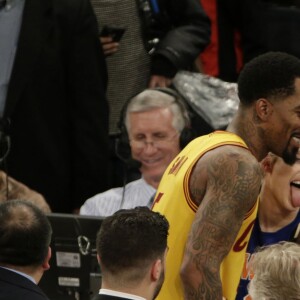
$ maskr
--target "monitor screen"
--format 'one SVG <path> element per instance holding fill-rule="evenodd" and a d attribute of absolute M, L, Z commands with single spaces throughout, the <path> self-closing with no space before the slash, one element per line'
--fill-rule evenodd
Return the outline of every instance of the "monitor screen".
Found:
<path fill-rule="evenodd" d="M 52 255 L 50 262 L 50 269 L 45 272 L 39 284 L 42 289 L 50 300 L 90 300 L 99 290 L 101 283 L 101 274 L 96 255 L 96 235 L 101 225 L 103 218 L 99 217 L 94 217 L 69 214 L 52 213 L 47 215 L 53 230 L 51 243 Z"/>

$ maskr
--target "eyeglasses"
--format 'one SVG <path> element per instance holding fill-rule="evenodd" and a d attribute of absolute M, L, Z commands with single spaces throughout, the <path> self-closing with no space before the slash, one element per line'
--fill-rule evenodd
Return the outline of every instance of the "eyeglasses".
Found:
<path fill-rule="evenodd" d="M 147 146 L 145 145 L 150 145 L 153 147 L 159 148 L 164 146 L 173 141 L 174 138 L 179 135 L 178 131 L 177 133 L 171 136 L 158 135 L 156 136 L 154 135 L 151 139 L 151 141 L 147 141 L 147 140 L 144 136 L 140 138 L 138 137 L 133 137 L 135 138 L 130 139 L 130 143 L 132 147 L 133 147 L 137 150 L 141 150 L 145 148 Z"/>

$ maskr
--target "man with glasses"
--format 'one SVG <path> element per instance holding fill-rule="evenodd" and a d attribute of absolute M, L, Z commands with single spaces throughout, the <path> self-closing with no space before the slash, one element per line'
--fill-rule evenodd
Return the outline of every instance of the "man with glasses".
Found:
<path fill-rule="evenodd" d="M 133 208 L 137 206 L 152 206 L 152 200 L 164 171 L 183 146 L 191 139 L 189 125 L 190 121 L 186 108 L 176 93 L 169 89 L 147 89 L 131 99 L 125 108 L 123 124 L 126 132 L 131 151 L 132 158 L 140 163 L 141 178 L 127 184 L 122 187 L 111 189 L 103 193 L 98 194 L 86 201 L 80 210 L 80 214 L 91 215 L 109 216 L 121 208 L 126 209 Z"/>

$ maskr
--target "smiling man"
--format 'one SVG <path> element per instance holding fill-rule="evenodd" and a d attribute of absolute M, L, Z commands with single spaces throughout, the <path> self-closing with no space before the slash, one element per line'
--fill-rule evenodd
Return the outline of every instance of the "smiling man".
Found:
<path fill-rule="evenodd" d="M 245 265 L 243 270 L 236 300 L 244 300 L 251 299 L 248 294 L 247 289 L 249 282 L 254 276 L 250 271 L 249 267 L 254 256 L 253 254 L 258 247 L 266 246 L 284 241 L 294 241 L 299 234 L 300 226 L 300 160 L 297 160 L 294 165 L 288 165 L 279 157 L 273 154 L 269 153 L 265 159 L 261 162 L 264 173 L 264 178 L 260 195 L 260 201 L 258 215 L 251 235 L 246 253 Z"/>
<path fill-rule="evenodd" d="M 153 209 L 166 216 L 170 224 L 169 250 L 166 262 L 168 270 L 164 284 L 157 299 L 162 300 L 221 300 L 223 295 L 227 300 L 235 300 L 245 257 L 247 246 L 256 216 L 258 205 L 257 199 L 260 191 L 262 177 L 259 163 L 269 152 L 273 152 L 290 164 L 296 162 L 300 135 L 300 60 L 290 55 L 279 52 L 270 52 L 256 58 L 243 67 L 238 82 L 239 108 L 226 131 L 218 131 L 195 139 L 184 148 L 167 168 L 158 188 Z"/>
<path fill-rule="evenodd" d="M 120 209 L 126 209 L 133 208 L 137 206 L 152 206 L 152 200 L 164 171 L 173 159 L 188 142 L 194 137 L 193 132 L 190 128 L 190 121 L 188 113 L 182 100 L 176 92 L 167 88 L 158 88 L 154 89 L 147 89 L 131 99 L 124 109 L 124 116 L 123 125 L 125 132 L 124 133 L 130 146 L 132 158 L 136 161 L 140 163 L 140 170 L 142 177 L 121 187 L 111 189 L 103 193 L 98 194 L 86 201 L 80 210 L 80 214 L 87 215 L 108 216 Z"/>

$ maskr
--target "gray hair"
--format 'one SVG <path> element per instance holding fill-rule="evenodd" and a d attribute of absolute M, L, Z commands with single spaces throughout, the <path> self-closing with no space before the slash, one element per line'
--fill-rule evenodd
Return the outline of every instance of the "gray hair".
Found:
<path fill-rule="evenodd" d="M 151 89 L 147 89 L 131 99 L 126 109 L 125 116 L 125 125 L 128 132 L 130 127 L 129 120 L 129 114 L 133 112 L 141 112 L 150 111 L 157 108 L 164 108 L 168 107 L 171 111 L 173 116 L 172 126 L 180 133 L 185 127 L 189 126 L 190 121 L 187 109 L 185 108 L 184 103 L 180 102 L 179 96 L 175 98 L 175 91 L 174 96 L 165 92 L 159 90 Z"/>
<path fill-rule="evenodd" d="M 300 245 L 290 242 L 283 242 L 269 246 L 261 248 L 261 250 L 255 254 L 251 263 L 252 269 L 254 276 L 249 285 L 249 294 L 253 300 L 279 300 L 286 299 L 284 300 L 300 299 Z"/>

